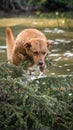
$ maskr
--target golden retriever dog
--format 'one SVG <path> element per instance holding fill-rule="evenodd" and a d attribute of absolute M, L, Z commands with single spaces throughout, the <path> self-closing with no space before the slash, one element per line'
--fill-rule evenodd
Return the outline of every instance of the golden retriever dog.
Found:
<path fill-rule="evenodd" d="M 37 67 L 38 65 L 41 71 L 44 71 L 45 67 L 45 58 L 48 52 L 48 48 L 49 48 L 51 44 L 47 39 L 45 35 L 43 33 L 36 29 L 25 29 L 19 33 L 17 37 L 16 38 L 15 40 L 12 32 L 10 28 L 8 26 L 6 29 L 6 36 L 7 52 L 7 59 L 12 63 L 18 66 L 25 58 L 26 54 L 27 55 L 31 58 L 32 58 L 32 59 L 35 65 L 36 63 Z"/>

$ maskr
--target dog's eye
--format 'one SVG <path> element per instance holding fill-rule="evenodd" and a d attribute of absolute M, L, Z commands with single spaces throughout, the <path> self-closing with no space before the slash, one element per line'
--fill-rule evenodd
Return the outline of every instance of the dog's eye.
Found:
<path fill-rule="evenodd" d="M 47 54 L 45 53 L 47 52 L 42 52 L 43 55 Z"/>
<path fill-rule="evenodd" d="M 32 53 L 35 55 L 38 55 L 38 52 L 36 51 Z"/>

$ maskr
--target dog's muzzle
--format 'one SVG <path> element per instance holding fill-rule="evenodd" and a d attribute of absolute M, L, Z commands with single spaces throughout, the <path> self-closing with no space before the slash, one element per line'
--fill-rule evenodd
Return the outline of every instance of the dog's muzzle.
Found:
<path fill-rule="evenodd" d="M 40 67 L 43 67 L 44 65 L 43 61 L 41 59 L 38 64 Z"/>

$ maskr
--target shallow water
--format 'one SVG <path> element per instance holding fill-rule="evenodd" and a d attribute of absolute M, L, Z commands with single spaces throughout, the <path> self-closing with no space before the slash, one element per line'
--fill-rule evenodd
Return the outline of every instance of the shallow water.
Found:
<path fill-rule="evenodd" d="M 73 42 L 67 43 L 63 42 L 65 43 L 54 44 L 54 45 L 53 49 L 52 49 L 50 54 L 48 55 L 52 58 L 53 64 L 54 64 L 52 68 L 49 72 L 50 74 L 55 75 L 55 74 L 58 75 L 68 75 L 73 74 L 73 51 L 72 53 L 73 47 Z"/>
<path fill-rule="evenodd" d="M 49 54 L 48 59 L 51 59 L 52 61 L 52 65 L 49 67 L 47 67 L 45 74 L 50 75 L 72 75 L 73 73 L 73 33 L 71 32 L 67 32 L 64 30 L 63 30 L 56 28 L 52 29 L 46 28 L 41 30 L 43 31 L 41 32 L 44 32 L 48 39 L 49 40 L 53 42 L 53 45 L 51 49 L 50 50 Z M 7 60 L 6 57 L 6 47 L 4 43 L 4 45 L 0 44 L 1 45 L 0 48 L 0 62 L 3 62 Z M 2 39 L 1 40 L 2 42 Z"/>

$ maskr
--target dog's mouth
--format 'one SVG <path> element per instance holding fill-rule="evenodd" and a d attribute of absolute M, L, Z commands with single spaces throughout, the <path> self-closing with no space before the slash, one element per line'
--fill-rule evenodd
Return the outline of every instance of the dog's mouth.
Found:
<path fill-rule="evenodd" d="M 45 71 L 44 70 L 44 66 L 41 66 L 39 67 L 41 72 Z"/>

